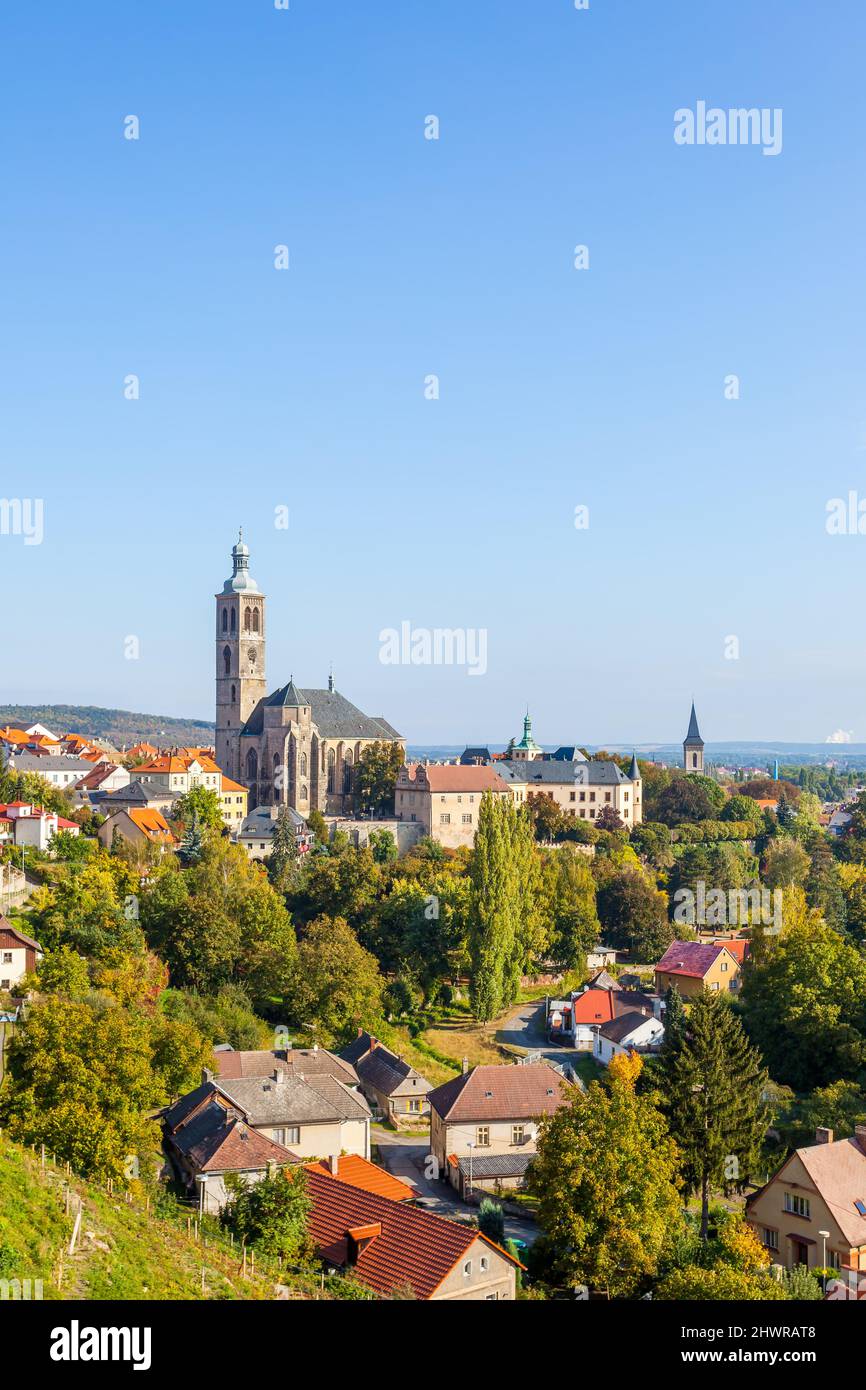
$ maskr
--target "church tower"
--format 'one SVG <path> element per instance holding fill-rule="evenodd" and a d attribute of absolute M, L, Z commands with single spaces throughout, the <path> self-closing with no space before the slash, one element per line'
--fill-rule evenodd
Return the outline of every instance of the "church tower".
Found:
<path fill-rule="evenodd" d="M 235 780 L 240 780 L 239 732 L 257 704 L 266 695 L 265 672 L 265 597 L 249 573 L 249 551 L 240 534 L 232 551 L 233 573 L 216 596 L 216 761 L 226 775 Z"/>
<path fill-rule="evenodd" d="M 694 702 L 692 702 L 689 726 L 683 746 L 684 754 L 684 766 L 687 773 L 704 774 L 704 743 L 701 737 L 695 711 Z"/>

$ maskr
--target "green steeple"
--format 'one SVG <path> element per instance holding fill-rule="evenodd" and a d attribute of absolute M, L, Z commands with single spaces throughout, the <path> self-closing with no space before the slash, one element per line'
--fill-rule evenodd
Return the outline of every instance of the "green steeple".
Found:
<path fill-rule="evenodd" d="M 528 708 L 524 720 L 524 728 L 523 737 L 515 747 L 525 751 L 537 753 L 541 753 L 541 747 L 535 743 L 532 734 L 532 723 Z"/>

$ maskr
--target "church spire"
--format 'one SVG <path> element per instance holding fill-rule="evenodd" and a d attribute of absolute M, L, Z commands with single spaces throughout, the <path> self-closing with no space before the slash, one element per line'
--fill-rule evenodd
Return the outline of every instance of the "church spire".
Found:
<path fill-rule="evenodd" d="M 223 593 L 240 592 L 258 592 L 258 585 L 249 573 L 249 550 L 243 540 L 242 528 L 239 528 L 238 540 L 231 552 L 232 557 L 233 571 L 231 579 L 225 581 Z"/>
<path fill-rule="evenodd" d="M 329 671 L 328 686 L 328 691 L 333 694 L 335 689 L 333 669 L 332 665 Z"/>

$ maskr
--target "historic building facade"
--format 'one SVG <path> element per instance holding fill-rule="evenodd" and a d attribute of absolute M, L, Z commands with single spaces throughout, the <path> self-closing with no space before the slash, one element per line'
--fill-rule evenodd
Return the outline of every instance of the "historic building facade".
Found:
<path fill-rule="evenodd" d="M 330 814 L 349 814 L 354 808 L 355 770 L 364 747 L 379 741 L 404 743 L 397 731 L 383 718 L 367 716 L 336 690 L 331 676 L 326 689 L 301 689 L 291 680 L 269 696 L 266 685 L 266 600 L 249 571 L 249 552 L 241 536 L 232 551 L 233 573 L 216 596 L 216 761 L 227 775 L 248 787 L 251 807 L 284 803 L 306 817 L 314 808 Z"/>

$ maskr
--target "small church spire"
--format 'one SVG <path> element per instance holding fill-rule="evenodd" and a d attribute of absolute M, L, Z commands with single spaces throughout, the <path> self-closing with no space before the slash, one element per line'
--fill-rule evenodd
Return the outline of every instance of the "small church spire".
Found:
<path fill-rule="evenodd" d="M 328 692 L 333 693 L 335 688 L 334 681 L 333 669 L 332 664 L 329 671 L 328 686 Z"/>

